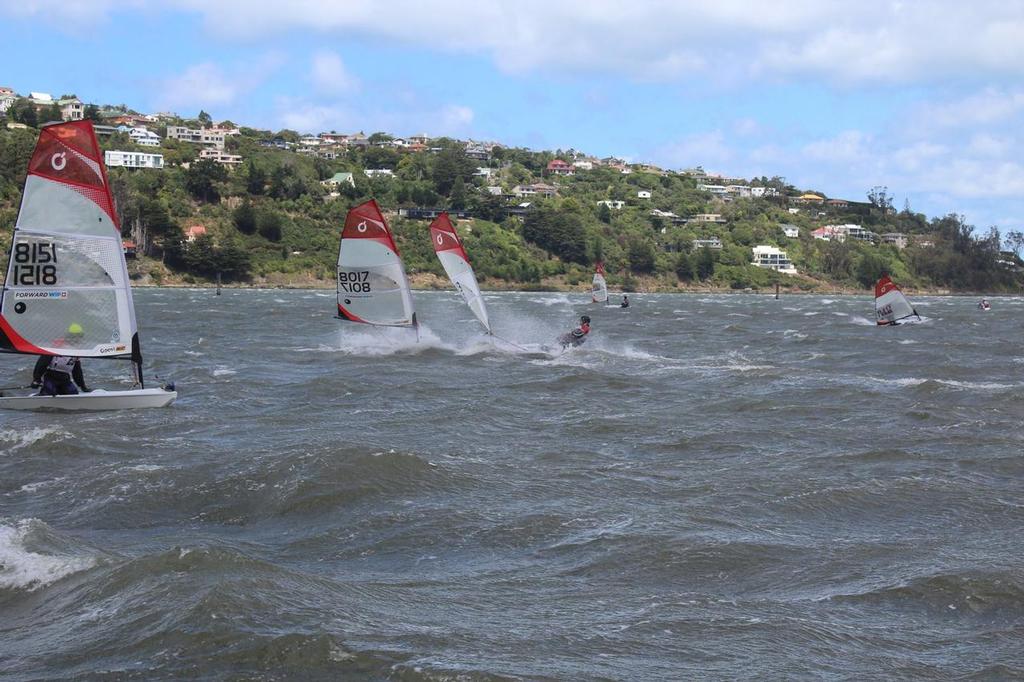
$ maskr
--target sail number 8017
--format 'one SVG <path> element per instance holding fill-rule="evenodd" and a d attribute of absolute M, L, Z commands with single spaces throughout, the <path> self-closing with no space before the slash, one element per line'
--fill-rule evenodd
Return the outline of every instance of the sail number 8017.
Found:
<path fill-rule="evenodd" d="M 350 272 L 342 271 L 338 271 L 338 286 L 340 291 L 351 293 L 368 293 L 372 290 L 369 281 L 369 271 L 354 271 Z"/>
<path fill-rule="evenodd" d="M 37 243 L 23 242 L 14 244 L 13 255 L 12 279 L 15 285 L 26 286 L 52 286 L 57 284 L 57 264 L 56 243 Z"/>

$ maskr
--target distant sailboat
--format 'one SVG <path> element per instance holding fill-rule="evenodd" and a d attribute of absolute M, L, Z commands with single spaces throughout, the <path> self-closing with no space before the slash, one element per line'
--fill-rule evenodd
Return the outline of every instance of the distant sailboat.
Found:
<path fill-rule="evenodd" d="M 33 395 L 0 397 L 0 407 L 15 409 L 103 410 L 167 406 L 178 396 L 174 390 L 144 387 L 140 342 L 118 220 L 99 146 L 90 121 L 75 121 L 43 127 L 29 165 L 23 198 L 13 235 L 9 263 L 0 306 L 0 352 L 84 358 L 112 358 L 132 361 L 138 388 L 120 391 L 99 390 L 73 395 Z"/>
<path fill-rule="evenodd" d="M 876 321 L 878 325 L 897 325 L 902 320 L 915 316 L 920 321 L 920 316 L 896 284 L 892 282 L 889 276 L 885 275 L 875 284 L 875 305 Z"/>
<path fill-rule="evenodd" d="M 430 224 L 430 233 L 435 252 L 456 289 L 460 292 L 471 310 L 488 334 L 492 333 L 485 304 L 480 292 L 478 282 L 463 245 L 447 213 L 442 213 Z"/>
<path fill-rule="evenodd" d="M 417 326 L 410 286 L 393 237 L 376 201 L 372 199 L 349 210 L 342 232 L 337 265 L 337 300 L 338 318 L 350 321 L 382 326 Z"/>
<path fill-rule="evenodd" d="M 606 303 L 608 300 L 608 293 L 606 281 L 604 275 L 604 269 L 602 261 L 596 264 L 596 271 L 593 278 L 592 285 L 592 302 L 597 303 Z"/>

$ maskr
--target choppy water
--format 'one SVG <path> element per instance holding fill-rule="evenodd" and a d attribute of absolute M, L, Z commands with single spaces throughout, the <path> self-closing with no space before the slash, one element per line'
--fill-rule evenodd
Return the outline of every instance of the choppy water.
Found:
<path fill-rule="evenodd" d="M 522 345 L 547 343 L 584 311 L 595 318 L 590 342 L 562 355 L 491 346 L 455 294 L 416 293 L 424 333 L 419 344 L 409 330 L 371 330 L 334 321 L 330 292 L 140 290 L 136 298 L 149 372 L 177 381 L 181 398 L 171 409 L 82 415 L 0 413 L 0 675 L 1 679 L 493 679 L 1008 678 L 1024 676 L 1024 349 L 1024 299 L 996 298 L 987 314 L 964 298 L 917 298 L 925 324 L 876 329 L 869 298 L 637 295 L 628 311 L 587 306 L 581 294 L 488 294 L 497 333 Z M 107 388 L 125 365 L 90 361 L 86 378 Z M 0 357 L 4 377 L 26 378 L 31 358 Z"/>

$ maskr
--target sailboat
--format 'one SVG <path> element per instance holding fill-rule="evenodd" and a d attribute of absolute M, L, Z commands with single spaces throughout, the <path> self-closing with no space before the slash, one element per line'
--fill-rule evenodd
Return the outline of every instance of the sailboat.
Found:
<path fill-rule="evenodd" d="M 381 326 L 418 326 L 409 283 L 391 232 L 376 201 L 372 199 L 351 209 L 347 214 L 341 236 L 337 266 L 337 300 L 338 318 L 350 321 Z"/>
<path fill-rule="evenodd" d="M 916 317 L 920 320 L 920 316 L 896 284 L 892 282 L 888 275 L 884 275 L 875 285 L 875 307 L 876 321 L 878 325 L 899 325 L 901 321 L 911 317 Z"/>
<path fill-rule="evenodd" d="M 0 407 L 11 409 L 103 410 L 169 406 L 178 394 L 171 388 L 144 388 L 141 347 L 118 221 L 100 151 L 91 121 L 76 121 L 43 126 L 29 165 L 23 197 L 13 236 L 7 272 L 0 303 L 0 352 L 131 360 L 137 388 L 55 396 L 27 395 L 0 397 Z"/>
<path fill-rule="evenodd" d="M 430 233 L 435 252 L 456 289 L 460 292 L 473 313 L 488 334 L 492 333 L 485 304 L 474 272 L 462 243 L 447 213 L 443 212 L 430 224 Z"/>
<path fill-rule="evenodd" d="M 608 294 L 606 281 L 604 275 L 604 270 L 603 263 L 599 261 L 596 265 L 596 269 L 592 283 L 592 303 L 606 303 L 608 300 Z"/>

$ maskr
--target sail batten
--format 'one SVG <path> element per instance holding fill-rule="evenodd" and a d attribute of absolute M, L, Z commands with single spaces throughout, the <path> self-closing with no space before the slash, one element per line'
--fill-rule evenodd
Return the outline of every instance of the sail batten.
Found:
<path fill-rule="evenodd" d="M 376 201 L 372 199 L 351 209 L 347 215 L 341 235 L 336 275 L 338 312 L 340 318 L 355 322 L 384 326 L 412 326 L 416 325 L 410 286 L 393 237 Z"/>
<path fill-rule="evenodd" d="M 463 245 L 447 213 L 443 212 L 430 225 L 431 240 L 436 254 L 453 284 L 463 297 L 470 309 L 489 335 L 492 332 L 486 307 L 475 274 Z"/>
<path fill-rule="evenodd" d="M 24 191 L 14 231 L 0 311 L 0 349 L 5 352 L 116 358 L 141 358 L 141 352 L 132 348 L 137 329 L 132 294 L 121 242 L 120 230 L 99 147 L 90 121 L 76 121 L 43 127 L 30 161 Z"/>

